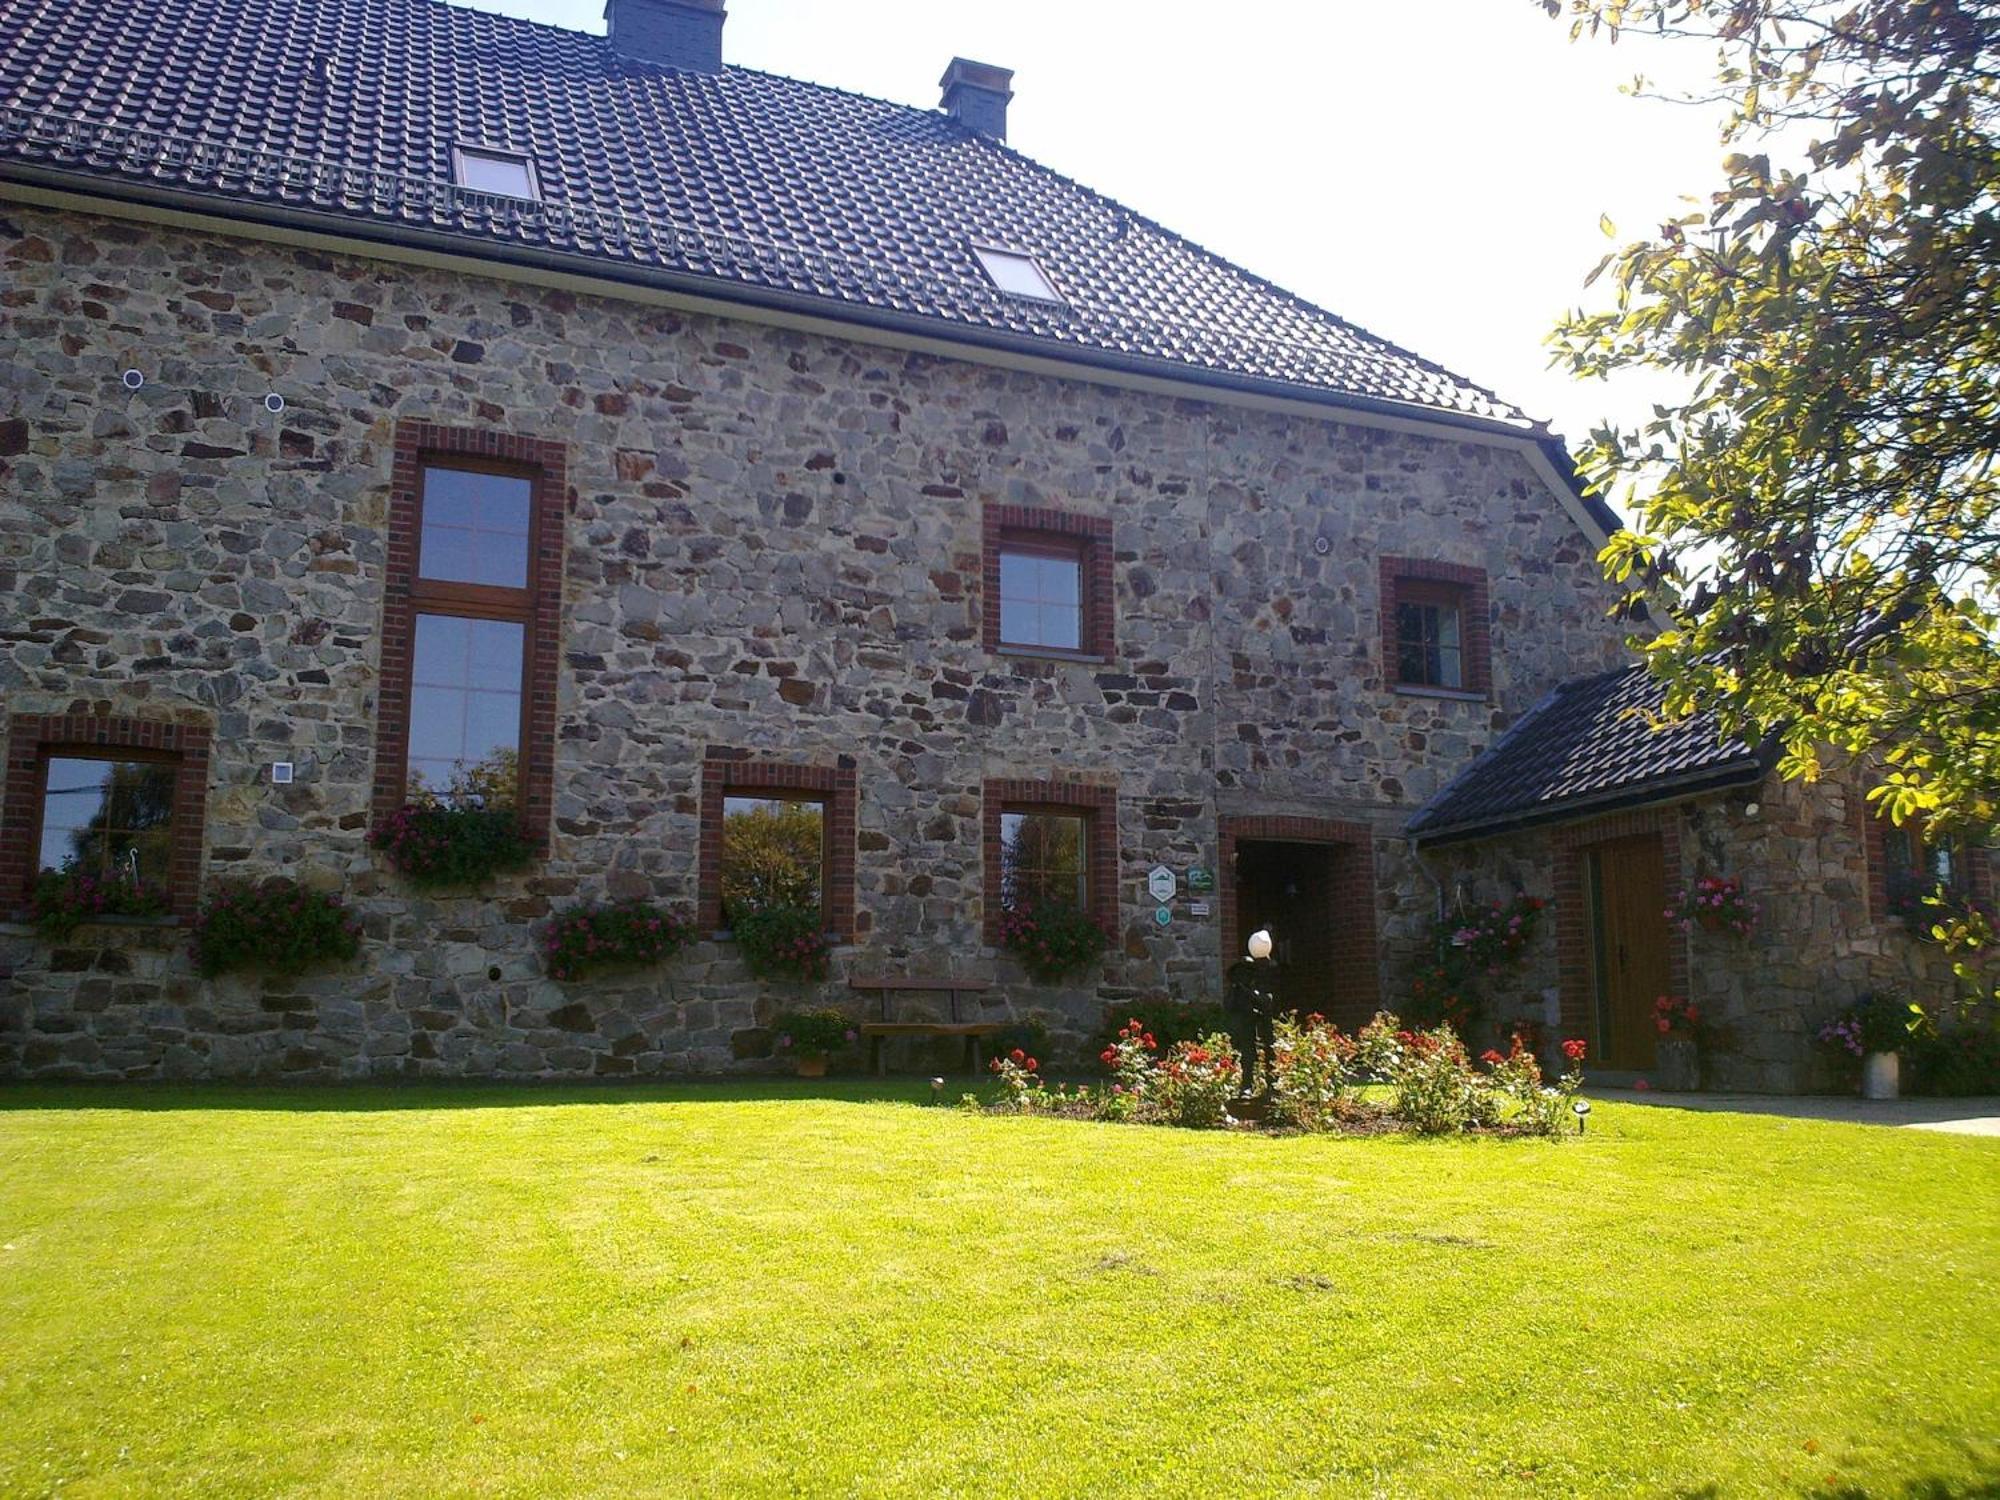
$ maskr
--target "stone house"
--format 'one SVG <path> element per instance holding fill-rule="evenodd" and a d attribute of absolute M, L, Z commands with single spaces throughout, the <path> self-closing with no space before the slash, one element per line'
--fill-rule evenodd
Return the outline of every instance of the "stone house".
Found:
<path fill-rule="evenodd" d="M 54 1077 L 422 1074 L 576 1076 L 765 1068 L 772 1014 L 811 996 L 751 978 L 730 935 L 731 881 L 753 827 L 814 853 L 784 872 L 836 945 L 822 998 L 854 1008 L 857 975 L 987 978 L 981 1016 L 1035 1019 L 1075 1051 L 1112 1004 L 1213 998 L 1252 924 L 1273 926 L 1298 998 L 1351 1023 L 1398 998 L 1443 906 L 1528 887 L 1556 898 L 1557 922 L 1520 983 L 1522 1009 L 1611 1038 L 1605 977 L 1580 956 L 1603 915 L 1582 893 L 1610 836 L 1656 838 L 1660 881 L 1713 864 L 1782 874 L 1833 947 L 1720 954 L 1656 934 L 1662 973 L 1792 1040 L 1745 1042 L 1745 1080 L 1802 1082 L 1796 1041 L 1829 966 L 1907 967 L 1896 929 L 1868 898 L 1884 862 L 1855 798 L 1755 785 L 1732 756 L 1728 783 L 1630 787 L 1616 812 L 1564 793 L 1533 819 L 1452 811 L 1576 682 L 1615 682 L 1627 659 L 1595 557 L 1616 517 L 1572 486 L 1560 442 L 1501 398 L 1280 290 L 1007 148 L 1008 72 L 954 58 L 937 109 L 915 109 L 723 64 L 719 0 L 611 0 L 603 38 L 423 0 L 163 0 L 139 9 L 0 0 L 0 711 L 6 737 L 0 882 L 18 907 L 41 872 L 71 861 L 164 884 L 169 914 L 89 924 L 53 944 L 19 921 L 0 926 L 0 1073 Z M 345 894 L 364 930 L 358 961 L 292 978 L 196 975 L 182 925 L 226 882 L 280 876 Z M 368 830 L 412 793 L 502 765 L 534 862 L 478 891 L 416 892 L 369 847 Z M 668 967 L 564 984 L 543 972 L 537 934 L 557 907 L 634 898 L 686 907 L 702 937 Z M 1032 984 L 1000 941 L 1002 908 L 1017 897 L 1073 900 L 1117 935 L 1103 961 L 1061 983 Z"/>

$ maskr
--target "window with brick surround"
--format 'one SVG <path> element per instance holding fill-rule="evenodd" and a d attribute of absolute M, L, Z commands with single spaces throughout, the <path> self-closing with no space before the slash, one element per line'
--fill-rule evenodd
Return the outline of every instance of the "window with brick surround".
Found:
<path fill-rule="evenodd" d="M 398 425 L 390 508 L 374 804 L 378 818 L 413 798 L 471 792 L 514 807 L 531 842 L 545 848 L 551 810 L 563 552 L 564 450 L 560 443 L 407 421 Z"/>
<path fill-rule="evenodd" d="M 41 871 L 71 868 L 98 877 L 137 878 L 164 888 L 172 912 L 191 917 L 197 904 L 210 738 L 208 729 L 131 718 L 72 714 L 15 716 L 9 721 L 3 831 L 0 835 L 0 881 L 9 907 L 24 901 Z"/>
<path fill-rule="evenodd" d="M 1912 816 L 1899 826 L 1864 799 L 1861 808 L 1868 862 L 1870 915 L 1877 920 L 1925 918 L 1930 909 L 1926 899 L 1937 892 L 1957 901 L 1990 902 L 1992 894 L 1990 854 L 1959 839 L 1932 837 L 1920 816 Z"/>
<path fill-rule="evenodd" d="M 983 512 L 983 636 L 987 650 L 1108 659 L 1114 650 L 1112 528 L 1109 518 L 1077 515 L 1044 507 L 988 505 Z"/>
<path fill-rule="evenodd" d="M 988 944 L 999 944 L 1001 914 L 1011 906 L 1050 900 L 1071 900 L 1112 930 L 1118 918 L 1117 851 L 1117 795 L 1115 786 L 1034 780 L 994 779 L 983 784 L 983 824 L 984 928 Z"/>
<path fill-rule="evenodd" d="M 844 757 L 832 767 L 755 760 L 746 751 L 711 746 L 702 766 L 698 923 L 705 932 L 727 932 L 734 912 L 776 903 L 818 906 L 824 930 L 840 941 L 853 941 L 856 933 L 855 864 L 858 782 L 854 762 Z"/>
<path fill-rule="evenodd" d="M 1380 586 L 1385 684 L 1393 689 L 1482 695 L 1490 689 L 1490 633 L 1487 583 L 1484 569 L 1420 559 L 1385 557 L 1381 563 Z"/>

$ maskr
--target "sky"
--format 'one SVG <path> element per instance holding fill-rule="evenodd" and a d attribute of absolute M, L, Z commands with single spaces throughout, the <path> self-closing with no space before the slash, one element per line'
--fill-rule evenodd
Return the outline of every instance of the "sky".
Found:
<path fill-rule="evenodd" d="M 1583 278 L 1609 248 L 1600 217 L 1633 235 L 1670 216 L 1721 180 L 1715 112 L 1620 94 L 1639 69 L 1695 81 L 1707 58 L 1646 40 L 1577 43 L 1532 0 L 1241 0 L 1195 4 L 1166 0 L 728 0 L 724 61 L 932 108 L 945 65 L 956 54 L 1015 70 L 1008 144 L 1284 287 L 1487 387 L 1576 440 L 1609 413 L 1633 422 L 1673 387 L 1651 378 L 1610 387 L 1550 369 L 1545 339 L 1561 311 L 1584 299 Z M 603 0 L 476 0 L 479 7 L 601 33 Z"/>

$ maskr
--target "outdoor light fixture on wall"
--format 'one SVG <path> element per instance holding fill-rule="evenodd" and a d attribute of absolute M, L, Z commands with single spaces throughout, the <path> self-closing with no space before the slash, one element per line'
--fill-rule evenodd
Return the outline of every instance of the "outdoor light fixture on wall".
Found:
<path fill-rule="evenodd" d="M 1268 929 L 1260 928 L 1249 936 L 1247 943 L 1247 951 L 1250 958 L 1255 961 L 1262 961 L 1270 958 L 1273 950 L 1273 939 Z"/>

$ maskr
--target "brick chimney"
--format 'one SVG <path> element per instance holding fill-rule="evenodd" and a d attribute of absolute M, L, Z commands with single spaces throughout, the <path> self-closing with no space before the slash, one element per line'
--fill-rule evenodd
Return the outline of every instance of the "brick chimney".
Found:
<path fill-rule="evenodd" d="M 940 81 L 942 92 L 941 107 L 968 128 L 999 140 L 1005 140 L 1007 106 L 1012 97 L 1011 83 L 1012 71 L 962 58 L 953 58 Z"/>
<path fill-rule="evenodd" d="M 615 52 L 633 60 L 692 72 L 719 73 L 722 69 L 722 32 L 725 19 L 724 0 L 607 0 L 605 10 L 610 44 Z"/>

